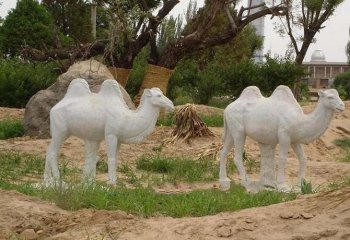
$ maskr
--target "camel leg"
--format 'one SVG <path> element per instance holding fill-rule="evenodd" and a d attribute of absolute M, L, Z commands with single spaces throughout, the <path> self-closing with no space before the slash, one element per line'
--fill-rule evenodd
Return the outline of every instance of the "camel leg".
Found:
<path fill-rule="evenodd" d="M 85 140 L 85 160 L 83 172 L 83 177 L 84 181 L 89 181 L 87 182 L 93 181 L 95 180 L 96 174 L 96 165 L 98 160 L 98 156 L 99 142 L 97 141 L 93 141 Z"/>
<path fill-rule="evenodd" d="M 295 143 L 291 145 L 293 149 L 296 154 L 299 161 L 299 165 L 298 182 L 298 186 L 301 186 L 302 180 L 305 179 L 306 162 L 306 158 L 302 147 L 301 144 L 297 143 Z"/>
<path fill-rule="evenodd" d="M 67 139 L 68 135 L 64 133 L 60 133 L 52 136 L 52 139 L 47 150 L 46 157 L 45 165 L 44 178 L 44 184 L 47 186 L 51 186 L 58 183 L 60 179 L 60 175 L 57 161 L 59 153 L 60 148 L 64 141 Z"/>
<path fill-rule="evenodd" d="M 250 183 L 248 177 L 248 176 L 245 170 L 243 162 L 243 158 L 245 139 L 246 137 L 243 131 L 236 130 L 234 137 L 235 152 L 234 153 L 234 161 L 237 168 L 239 172 L 240 176 L 241 184 L 247 189 Z"/>
<path fill-rule="evenodd" d="M 263 186 L 270 187 L 275 187 L 275 176 L 274 172 L 275 166 L 275 149 L 276 145 L 270 145 L 259 143 L 260 150 L 261 154 L 260 169 L 260 182 Z"/>
<path fill-rule="evenodd" d="M 228 190 L 230 187 L 230 180 L 227 176 L 226 161 L 227 154 L 229 153 L 233 146 L 233 139 L 231 135 L 227 132 L 226 131 L 225 136 L 223 143 L 223 148 L 220 154 L 220 164 L 219 181 L 222 189 L 224 190 Z"/>
<path fill-rule="evenodd" d="M 118 141 L 116 136 L 112 135 L 107 135 L 106 138 L 107 153 L 108 161 L 108 184 L 116 185 L 116 158 Z"/>
<path fill-rule="evenodd" d="M 279 162 L 277 178 L 277 189 L 278 191 L 287 192 L 291 190 L 291 188 L 286 184 L 285 179 L 285 166 L 288 153 L 288 150 L 290 146 L 290 141 L 288 136 L 280 135 L 279 138 Z"/>

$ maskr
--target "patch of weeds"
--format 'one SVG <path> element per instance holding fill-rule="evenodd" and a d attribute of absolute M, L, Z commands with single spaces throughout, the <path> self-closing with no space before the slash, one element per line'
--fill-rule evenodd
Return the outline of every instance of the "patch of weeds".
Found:
<path fill-rule="evenodd" d="M 310 194 L 314 193 L 313 188 L 311 182 L 308 182 L 304 179 L 302 179 L 301 186 L 301 193 L 304 194 Z"/>
<path fill-rule="evenodd" d="M 145 155 L 137 160 L 136 167 L 137 169 L 155 173 L 163 174 L 164 180 L 169 182 L 176 183 L 182 181 L 190 182 L 203 181 L 209 181 L 214 180 L 218 178 L 218 167 L 216 163 L 211 159 L 204 158 L 197 160 L 195 160 L 184 158 L 169 157 L 157 155 L 153 156 L 147 156 Z"/>
<path fill-rule="evenodd" d="M 340 162 L 350 162 L 350 138 L 346 138 L 342 139 L 336 139 L 334 142 L 334 144 L 344 149 L 346 152 L 344 156 L 340 158 L 339 159 Z"/>
<path fill-rule="evenodd" d="M 175 217 L 196 216 L 201 216 L 210 215 L 226 211 L 235 211 L 240 209 L 263 206 L 296 199 L 296 194 L 292 193 L 279 193 L 271 191 L 266 191 L 255 194 L 247 193 L 242 187 L 234 185 L 229 191 L 225 192 L 216 189 L 202 190 L 197 190 L 189 193 L 177 194 L 160 194 L 149 188 L 138 187 L 133 189 L 129 189 L 124 187 L 110 187 L 105 185 L 97 184 L 89 185 L 69 184 L 64 188 L 35 188 L 30 185 L 18 185 L 5 183 L 0 180 L 0 188 L 13 189 L 29 195 L 40 197 L 42 199 L 55 202 L 57 206 L 69 210 L 76 210 L 86 208 L 113 210 L 121 210 L 143 217 L 148 217 L 160 215 Z"/>
<path fill-rule="evenodd" d="M 350 147 L 350 138 L 347 138 L 343 139 L 336 139 L 334 142 L 334 144 L 344 149 L 349 149 Z"/>
<path fill-rule="evenodd" d="M 243 155 L 243 160 L 246 164 L 248 174 L 249 173 L 253 172 L 253 170 L 257 171 L 259 167 L 258 161 L 257 163 L 255 160 L 256 159 L 251 158 L 244 150 Z"/>
<path fill-rule="evenodd" d="M 29 154 L 25 154 L 12 151 L 4 151 L 0 153 L 0 179 L 12 181 L 17 181 L 21 180 L 25 176 L 33 177 L 37 177 L 42 175 L 44 170 L 45 158 L 38 156 Z"/>
<path fill-rule="evenodd" d="M 199 117 L 203 120 L 203 122 L 209 127 L 223 127 L 223 116 L 218 114 L 212 114 L 210 115 L 204 115 Z"/>
<path fill-rule="evenodd" d="M 214 97 L 209 101 L 208 106 L 210 106 L 218 108 L 225 109 L 228 105 L 234 101 L 235 100 L 231 97 Z"/>
<path fill-rule="evenodd" d="M 139 180 L 135 173 L 128 165 L 124 164 L 122 164 L 122 165 L 118 167 L 118 171 L 124 174 L 127 178 L 127 180 L 126 181 L 131 184 L 136 185 L 139 183 Z"/>
<path fill-rule="evenodd" d="M 164 116 L 160 117 L 157 121 L 157 125 L 160 126 L 171 126 L 175 124 L 175 114 L 173 113 L 168 113 Z"/>
<path fill-rule="evenodd" d="M 0 121 L 0 139 L 7 139 L 16 137 L 20 137 L 24 135 L 24 132 L 21 120 L 7 119 L 5 119 Z"/>
<path fill-rule="evenodd" d="M 108 171 L 108 164 L 106 159 L 105 158 L 101 158 L 103 159 L 100 159 L 97 163 L 96 169 L 98 173 L 107 173 Z"/>

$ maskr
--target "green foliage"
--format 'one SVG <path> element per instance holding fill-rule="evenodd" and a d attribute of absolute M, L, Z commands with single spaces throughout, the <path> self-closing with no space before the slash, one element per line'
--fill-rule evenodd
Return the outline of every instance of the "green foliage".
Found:
<path fill-rule="evenodd" d="M 246 27 L 233 41 L 227 44 L 207 49 L 199 52 L 194 55 L 180 61 L 177 66 L 174 73 L 169 81 L 168 94 L 173 100 L 180 96 L 177 91 L 178 88 L 186 89 L 191 97 L 196 103 L 207 104 L 213 96 L 215 96 L 226 93 L 224 83 L 226 78 L 228 77 L 226 73 L 230 67 L 243 59 L 250 59 L 254 50 L 262 46 L 262 40 L 256 34 L 254 28 Z M 223 27 L 218 23 L 214 31 L 218 31 Z M 219 22 L 225 22 L 226 18 L 224 14 Z"/>
<path fill-rule="evenodd" d="M 211 114 L 209 115 L 200 115 L 200 117 L 205 124 L 209 127 L 222 127 L 223 125 L 223 116 L 219 114 Z M 175 124 L 175 115 L 172 113 L 159 118 L 157 122 L 157 125 L 166 126 L 171 126 Z"/>
<path fill-rule="evenodd" d="M 3 24 L 0 28 L 0 45 L 2 54 L 14 56 L 20 53 L 22 46 L 26 45 L 35 48 L 49 47 L 52 46 L 53 38 L 52 28 L 53 24 L 52 18 L 48 11 L 35 0 L 19 0 L 17 3 L 16 8 L 10 11 Z"/>
<path fill-rule="evenodd" d="M 339 161 L 344 162 L 350 162 L 350 138 L 346 138 L 342 139 L 336 139 L 334 142 L 334 144 L 344 149 L 345 151 L 345 155 L 339 159 Z"/>
<path fill-rule="evenodd" d="M 0 120 L 0 139 L 6 139 L 23 136 L 24 132 L 23 128 L 22 123 L 20 120 L 8 119 L 2 119 L 4 120 Z"/>
<path fill-rule="evenodd" d="M 91 31 L 92 27 L 90 17 L 91 19 L 91 6 L 86 1 L 76 0 L 43 0 L 42 3 L 51 14 L 53 17 L 55 25 L 60 33 L 61 31 L 66 38 L 68 35 L 71 40 L 73 39 L 75 43 L 85 43 L 91 41 L 92 37 Z M 102 24 L 104 19 L 100 15 L 98 24 Z"/>
<path fill-rule="evenodd" d="M 345 100 L 349 100 L 350 98 L 350 71 L 346 71 L 348 72 L 341 73 L 336 76 L 334 81 L 333 85 L 337 90 L 341 90 L 340 91 L 345 99 Z"/>
<path fill-rule="evenodd" d="M 58 186 L 54 188 L 35 187 L 30 183 L 41 181 L 45 162 L 43 158 L 32 155 L 14 152 L 0 152 L 0 188 L 16 190 L 25 194 L 39 197 L 39 198 L 55 202 L 57 206 L 69 210 L 76 210 L 84 208 L 115 210 L 119 209 L 142 217 L 149 217 L 157 215 L 162 215 L 175 217 L 196 216 L 201 216 L 213 214 L 226 211 L 233 211 L 246 208 L 264 206 L 281 202 L 292 200 L 296 198 L 296 194 L 292 193 L 287 194 L 268 191 L 261 192 L 256 194 L 247 193 L 242 187 L 234 185 L 229 191 L 224 192 L 217 189 L 201 190 L 197 190 L 189 193 L 177 194 L 160 194 L 149 188 L 145 188 L 140 185 L 131 189 L 126 188 L 124 184 L 120 184 L 116 187 L 111 187 L 97 183 L 92 185 L 67 183 L 64 188 Z M 130 167 L 122 167 L 124 172 L 129 172 Z M 70 169 L 64 174 L 70 174 L 77 171 Z M 189 165 L 192 167 L 201 167 L 198 165 Z"/>
<path fill-rule="evenodd" d="M 52 84 L 57 78 L 58 74 L 54 72 L 55 64 L 51 63 L 23 63 L 16 59 L 10 59 L 8 60 L 0 60 L 0 106 L 9 107 L 14 107 L 23 108 L 26 104 L 32 95 L 33 95 L 40 90 L 46 88 Z"/>
<path fill-rule="evenodd" d="M 350 138 L 347 138 L 343 139 L 336 139 L 334 142 L 336 145 L 345 149 L 348 148 L 350 148 Z"/>
<path fill-rule="evenodd" d="M 310 194 L 314 193 L 311 182 L 308 182 L 304 179 L 302 179 L 301 186 L 301 193 L 304 194 Z"/>
<path fill-rule="evenodd" d="M 0 173 L 0 181 L 21 181 L 22 177 L 30 175 L 30 174 L 41 175 L 43 174 L 44 165 L 45 161 L 42 157 L 39 157 L 34 155 L 26 154 L 10 151 L 0 151 L 0 166 L 1 164 Z"/>
<path fill-rule="evenodd" d="M 216 165 L 212 160 L 208 159 L 203 159 L 195 160 L 183 158 L 174 158 L 157 155 L 155 156 L 143 156 L 137 160 L 136 167 L 138 169 L 147 171 L 157 173 L 165 174 L 164 179 L 171 182 L 176 183 L 183 181 L 189 182 L 202 181 L 210 181 L 218 178 L 218 169 Z"/>
<path fill-rule="evenodd" d="M 148 47 L 144 47 L 134 60 L 132 69 L 127 83 L 126 88 L 125 88 L 132 98 L 138 93 L 145 75 L 145 72 L 147 67 L 148 61 L 147 63 L 148 56 L 149 58 L 150 51 Z"/>
<path fill-rule="evenodd" d="M 240 63 L 231 65 L 227 70 L 225 80 L 226 78 L 226 88 L 230 94 L 238 97 L 244 88 L 248 86 L 254 85 L 260 88 L 261 92 L 266 95 L 270 95 L 273 91 L 278 85 L 284 85 L 288 86 L 292 88 L 295 81 L 304 75 L 304 69 L 293 62 L 289 60 L 275 59 L 267 57 L 267 61 L 260 65 L 255 64 L 251 61 L 243 61 Z"/>

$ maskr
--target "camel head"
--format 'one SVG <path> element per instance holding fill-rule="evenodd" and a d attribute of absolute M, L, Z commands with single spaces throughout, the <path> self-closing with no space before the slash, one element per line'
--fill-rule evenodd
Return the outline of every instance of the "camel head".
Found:
<path fill-rule="evenodd" d="M 146 89 L 145 88 L 144 93 L 147 98 L 150 98 L 150 102 L 153 103 L 151 104 L 157 107 L 164 108 L 169 111 L 174 111 L 174 105 L 171 100 L 167 98 L 159 88 L 152 88 L 150 89 Z"/>
<path fill-rule="evenodd" d="M 341 111 L 345 110 L 345 105 L 342 100 L 341 100 L 337 91 L 338 90 L 332 89 L 328 89 L 326 90 L 322 90 L 318 93 L 319 97 L 319 101 L 322 102 L 325 107 L 332 110 L 336 112 L 343 112 Z"/>

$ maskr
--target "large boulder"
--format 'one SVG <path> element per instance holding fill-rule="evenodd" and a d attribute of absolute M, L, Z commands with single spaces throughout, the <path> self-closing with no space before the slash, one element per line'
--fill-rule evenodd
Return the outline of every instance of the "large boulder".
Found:
<path fill-rule="evenodd" d="M 99 89 L 102 82 L 107 79 L 114 79 L 114 77 L 105 65 L 95 60 L 89 60 L 85 61 L 79 62 L 71 66 L 66 73 L 60 75 L 55 83 L 45 90 L 42 90 L 32 96 L 26 106 L 23 123 L 25 134 L 29 136 L 41 138 L 49 138 L 50 134 L 49 112 L 54 105 L 63 98 L 71 81 L 76 78 L 83 78 L 88 82 L 92 92 L 98 92 Z M 121 87 L 124 99 L 130 109 L 135 109 L 135 106 L 125 89 Z"/>

